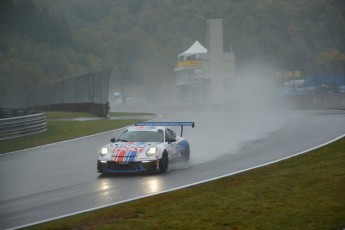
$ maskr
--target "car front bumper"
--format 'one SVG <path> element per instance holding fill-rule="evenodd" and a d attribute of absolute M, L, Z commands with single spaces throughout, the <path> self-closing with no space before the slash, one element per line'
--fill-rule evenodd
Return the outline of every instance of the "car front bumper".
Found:
<path fill-rule="evenodd" d="M 158 171 L 159 169 L 159 160 L 140 162 L 130 162 L 122 163 L 111 161 L 102 161 L 98 160 L 97 163 L 97 172 L 100 173 L 134 173 L 147 172 Z"/>

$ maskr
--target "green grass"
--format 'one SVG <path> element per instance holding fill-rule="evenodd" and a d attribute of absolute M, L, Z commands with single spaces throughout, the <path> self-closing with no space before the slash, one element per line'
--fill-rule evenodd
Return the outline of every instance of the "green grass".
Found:
<path fill-rule="evenodd" d="M 133 116 L 138 116 L 138 119 L 102 120 L 78 121 L 74 121 L 70 120 L 66 121 L 59 121 L 53 119 L 69 119 L 81 117 L 95 117 L 91 114 L 84 113 L 62 112 L 50 112 L 46 114 L 48 119 L 47 126 L 48 130 L 42 133 L 6 140 L 0 141 L 0 154 L 38 146 L 61 141 L 94 134 L 98 133 L 112 130 L 133 124 L 140 121 L 144 121 L 139 117 L 143 114 L 139 113 L 121 113 L 123 117 L 128 115 Z"/>
<path fill-rule="evenodd" d="M 93 114 L 92 114 L 81 112 L 65 112 L 56 111 L 52 112 L 47 112 L 47 118 L 48 120 L 55 119 L 71 119 L 81 117 L 97 117 Z"/>
<path fill-rule="evenodd" d="M 302 155 L 268 166 L 177 191 L 158 195 L 98 210 L 57 220 L 31 227 L 29 229 L 266 229 L 343 229 L 345 225 L 345 198 L 344 194 L 345 188 L 345 138 L 309 153 Z"/>
<path fill-rule="evenodd" d="M 48 120 L 57 119 L 71 119 L 81 117 L 97 117 L 93 114 L 86 113 L 80 112 L 65 112 L 56 111 L 52 112 L 48 112 L 47 115 Z M 150 116 L 155 114 L 147 113 L 143 113 L 125 112 L 109 112 L 109 116 Z"/>
<path fill-rule="evenodd" d="M 131 112 L 133 113 L 129 112 L 111 112 L 110 111 L 109 116 L 150 116 L 154 115 L 150 113 L 135 113 Z"/>

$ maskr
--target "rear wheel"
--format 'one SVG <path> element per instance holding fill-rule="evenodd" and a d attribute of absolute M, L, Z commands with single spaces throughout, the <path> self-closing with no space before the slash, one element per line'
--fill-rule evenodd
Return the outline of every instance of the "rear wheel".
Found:
<path fill-rule="evenodd" d="M 168 156 L 166 152 L 164 152 L 162 158 L 160 160 L 159 165 L 159 169 L 161 173 L 166 173 L 168 171 L 169 165 L 169 161 Z"/>
<path fill-rule="evenodd" d="M 186 165 L 188 165 L 190 157 L 190 149 L 189 144 L 187 144 L 185 149 L 181 155 L 182 159 L 182 162 Z"/>

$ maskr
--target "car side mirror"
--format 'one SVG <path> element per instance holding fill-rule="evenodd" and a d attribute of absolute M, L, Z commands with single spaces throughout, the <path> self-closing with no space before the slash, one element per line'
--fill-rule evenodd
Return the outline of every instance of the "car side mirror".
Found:
<path fill-rule="evenodd" d="M 173 142 L 176 142 L 176 139 L 174 138 L 172 138 L 168 140 L 168 142 L 169 144 Z"/>
<path fill-rule="evenodd" d="M 115 143 L 116 139 L 117 138 L 112 138 L 109 140 L 113 143 Z"/>

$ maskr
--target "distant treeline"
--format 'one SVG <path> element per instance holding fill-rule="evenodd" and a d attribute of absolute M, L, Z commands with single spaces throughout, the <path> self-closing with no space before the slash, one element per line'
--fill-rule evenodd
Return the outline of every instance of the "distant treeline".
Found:
<path fill-rule="evenodd" d="M 1 4 L 0 21 L 9 32 L 21 37 L 31 39 L 36 43 L 45 43 L 52 48 L 58 48 L 72 46 L 72 33 L 69 25 L 65 19 L 51 15 L 46 9 L 42 10 L 38 10 L 31 0 L 18 1 L 8 0 L 2 0 Z"/>
<path fill-rule="evenodd" d="M 0 0 L 0 90 L 1 94 L 8 94 L 38 87 L 87 72 L 105 68 L 112 68 L 112 79 L 116 82 L 130 82 L 146 84 L 174 83 L 174 68 L 176 64 L 177 55 L 188 48 L 198 39 L 206 47 L 206 20 L 214 18 L 224 19 L 224 43 L 225 51 L 233 50 L 236 55 L 236 71 L 240 74 L 254 64 L 267 67 L 278 71 L 297 70 L 306 75 L 345 73 L 345 2 L 341 0 L 275 0 L 237 0 L 124 0 L 103 1 L 95 0 Z"/>

